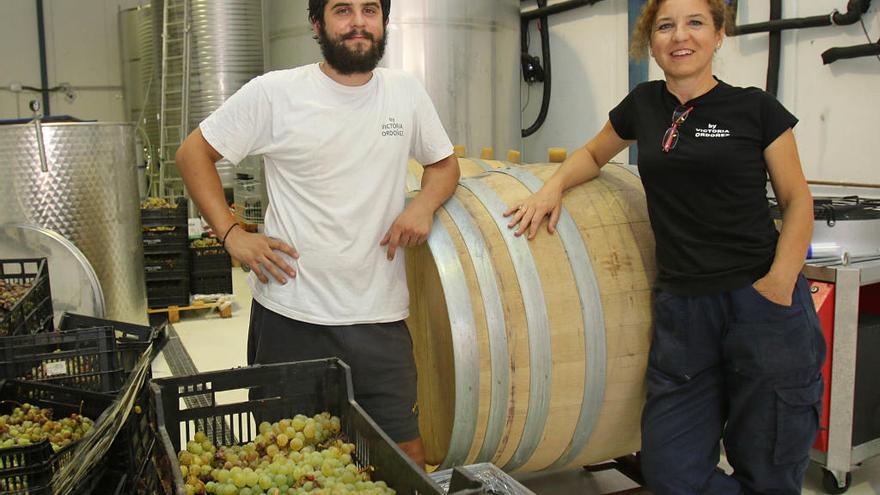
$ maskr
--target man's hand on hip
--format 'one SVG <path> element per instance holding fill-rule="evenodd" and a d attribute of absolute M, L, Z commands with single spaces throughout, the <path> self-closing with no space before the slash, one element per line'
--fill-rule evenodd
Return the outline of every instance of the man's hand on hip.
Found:
<path fill-rule="evenodd" d="M 433 212 L 415 202 L 409 204 L 406 208 L 396 219 L 385 235 L 380 243 L 381 246 L 387 246 L 387 260 L 393 260 L 398 247 L 411 247 L 419 245 L 425 242 L 430 232 L 433 220 Z"/>
<path fill-rule="evenodd" d="M 295 248 L 277 239 L 271 238 L 261 234 L 250 233 L 236 227 L 227 234 L 224 244 L 229 254 L 250 268 L 261 282 L 265 283 L 269 282 L 266 272 L 270 273 L 280 284 L 284 284 L 288 281 L 284 276 L 285 272 L 291 278 L 296 277 L 296 271 L 276 251 L 282 252 L 297 260 L 299 255 Z"/>

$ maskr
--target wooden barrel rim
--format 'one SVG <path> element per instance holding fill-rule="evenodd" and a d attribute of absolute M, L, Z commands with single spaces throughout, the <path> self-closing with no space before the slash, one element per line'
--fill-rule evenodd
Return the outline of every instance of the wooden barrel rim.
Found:
<path fill-rule="evenodd" d="M 476 328 L 471 303 L 467 296 L 468 288 L 456 249 L 450 235 L 436 216 L 427 243 L 435 260 L 450 317 L 450 327 L 452 331 L 453 353 L 456 365 L 454 371 L 455 381 L 454 416 L 455 420 L 446 459 L 441 467 L 445 469 L 451 460 L 459 460 L 459 465 L 467 455 L 476 427 L 476 422 L 458 419 L 475 417 L 479 400 L 479 358 L 476 341 Z"/>

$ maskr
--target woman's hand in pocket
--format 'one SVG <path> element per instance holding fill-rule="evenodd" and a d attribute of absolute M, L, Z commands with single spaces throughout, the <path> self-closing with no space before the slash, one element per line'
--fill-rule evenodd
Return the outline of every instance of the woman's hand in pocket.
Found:
<path fill-rule="evenodd" d="M 774 303 L 783 306 L 792 306 L 792 296 L 796 279 L 791 280 L 769 273 L 752 284 L 753 288 L 765 298 Z"/>

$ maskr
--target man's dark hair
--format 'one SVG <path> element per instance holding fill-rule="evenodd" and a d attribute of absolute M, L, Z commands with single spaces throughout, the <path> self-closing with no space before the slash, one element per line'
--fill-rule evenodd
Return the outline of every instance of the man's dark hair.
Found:
<path fill-rule="evenodd" d="M 319 22 L 322 26 L 324 23 L 324 11 L 327 4 L 328 0 L 309 0 L 309 18 L 310 22 Z M 379 0 L 382 9 L 383 19 L 383 23 L 387 23 L 389 18 L 391 6 L 391 0 Z"/>

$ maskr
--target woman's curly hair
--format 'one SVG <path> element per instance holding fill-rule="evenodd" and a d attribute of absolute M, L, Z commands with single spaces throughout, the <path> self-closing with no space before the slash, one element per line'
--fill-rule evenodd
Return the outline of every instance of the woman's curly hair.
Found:
<path fill-rule="evenodd" d="M 643 59 L 647 56 L 654 24 L 660 5 L 666 0 L 648 0 L 644 6 L 634 28 L 629 52 L 632 59 L 639 60 Z M 725 0 L 706 0 L 710 10 L 714 25 L 716 30 L 727 29 L 733 25 L 733 13 Z"/>

